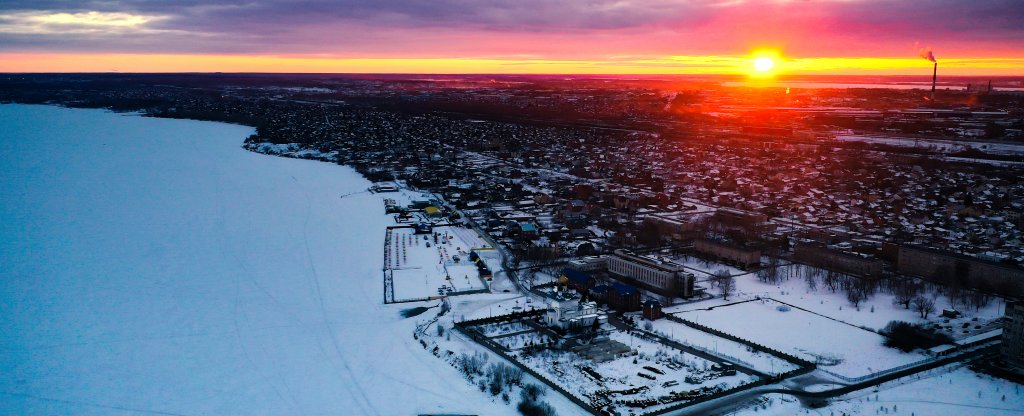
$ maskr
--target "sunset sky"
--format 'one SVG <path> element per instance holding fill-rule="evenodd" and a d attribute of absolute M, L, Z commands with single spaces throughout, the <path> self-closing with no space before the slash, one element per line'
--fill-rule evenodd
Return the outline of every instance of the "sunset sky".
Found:
<path fill-rule="evenodd" d="M 621 73 L 666 74 L 747 73 L 754 53 L 767 51 L 777 56 L 777 73 L 804 74 L 919 74 L 930 69 L 930 63 L 918 56 L 919 49 L 932 47 L 945 75 L 1024 75 L 1024 5 L 1018 0 L 927 0 L 905 1 L 857 0 L 802 1 L 604 0 L 320 0 L 224 0 L 213 2 L 190 0 L 145 1 L 141 0 L 18 1 L 0 1 L 0 72 L 140 71 L 471 73 Z"/>

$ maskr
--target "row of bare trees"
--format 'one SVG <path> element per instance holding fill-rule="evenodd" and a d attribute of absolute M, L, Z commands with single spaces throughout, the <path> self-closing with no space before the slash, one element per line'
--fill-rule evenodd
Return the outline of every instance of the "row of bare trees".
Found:
<path fill-rule="evenodd" d="M 908 278 L 871 279 L 854 276 L 837 271 L 796 264 L 786 267 L 780 267 L 777 260 L 772 259 L 766 267 L 758 271 L 758 278 L 767 283 L 774 283 L 796 276 L 803 276 L 809 290 L 814 291 L 821 285 L 833 293 L 843 291 L 850 304 L 859 309 L 860 304 L 880 291 L 893 295 L 895 304 L 915 311 L 925 319 L 936 310 L 936 301 L 939 296 L 944 296 L 952 307 L 972 308 L 978 310 L 990 304 L 992 296 L 982 292 L 966 290 L 958 286 L 940 285 Z"/>

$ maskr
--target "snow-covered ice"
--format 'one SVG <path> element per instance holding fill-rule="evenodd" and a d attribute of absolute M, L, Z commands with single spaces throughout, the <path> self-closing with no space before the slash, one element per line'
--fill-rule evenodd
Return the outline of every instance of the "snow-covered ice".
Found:
<path fill-rule="evenodd" d="M 261 155 L 240 149 L 241 142 L 253 129 L 236 125 L 127 116 L 96 110 L 76 110 L 42 106 L 4 105 L 0 107 L 0 193 L 0 414 L 118 414 L 151 413 L 182 415 L 404 415 L 442 412 L 513 415 L 514 407 L 496 402 L 464 381 L 455 369 L 426 352 L 411 338 L 416 319 L 400 319 L 401 306 L 381 303 L 384 227 L 391 220 L 383 212 L 380 195 L 362 194 L 338 198 L 371 185 L 352 170 L 331 164 Z"/>

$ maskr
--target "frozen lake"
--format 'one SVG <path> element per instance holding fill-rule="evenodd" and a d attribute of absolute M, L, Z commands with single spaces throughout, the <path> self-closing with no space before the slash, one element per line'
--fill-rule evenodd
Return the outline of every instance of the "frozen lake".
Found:
<path fill-rule="evenodd" d="M 120 115 L 98 110 L 65 109 L 42 106 L 0 105 L 0 277 L 0 414 L 323 415 L 405 415 L 436 412 L 514 414 L 512 407 L 496 403 L 463 380 L 457 371 L 416 344 L 411 335 L 415 321 L 398 317 L 400 308 L 381 305 L 384 225 L 389 223 L 379 195 L 338 196 L 370 186 L 353 170 L 326 163 L 266 156 L 245 151 L 239 145 L 254 129 L 236 125 Z"/>

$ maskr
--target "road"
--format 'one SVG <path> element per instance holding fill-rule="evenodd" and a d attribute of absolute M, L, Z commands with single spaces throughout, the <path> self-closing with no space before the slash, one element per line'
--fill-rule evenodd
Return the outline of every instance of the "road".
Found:
<path fill-rule="evenodd" d="M 775 393 L 791 395 L 806 401 L 813 401 L 822 402 L 829 398 L 836 397 L 898 379 L 958 362 L 971 361 L 993 352 L 999 347 L 996 345 L 974 350 L 958 355 L 947 357 L 856 383 L 829 390 L 812 392 L 799 389 L 799 385 L 824 384 L 820 382 L 825 377 L 815 372 L 779 383 L 751 389 L 728 396 L 691 406 L 672 413 L 671 416 L 701 416 L 723 414 L 749 405 L 753 399 L 762 395 Z M 785 383 L 794 387 L 784 387 Z"/>
<path fill-rule="evenodd" d="M 485 231 L 474 221 L 472 217 L 450 205 L 442 196 L 435 193 L 431 193 L 437 200 L 444 204 L 448 210 L 458 213 L 461 218 L 465 218 L 469 226 L 485 240 L 491 246 L 498 250 L 501 260 L 502 270 L 505 275 L 513 284 L 516 288 L 518 292 L 530 298 L 534 298 L 539 301 L 544 301 L 541 297 L 533 293 L 524 286 L 519 278 L 518 269 L 510 264 L 511 254 L 506 247 L 493 240 L 489 234 Z"/>

